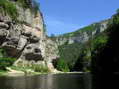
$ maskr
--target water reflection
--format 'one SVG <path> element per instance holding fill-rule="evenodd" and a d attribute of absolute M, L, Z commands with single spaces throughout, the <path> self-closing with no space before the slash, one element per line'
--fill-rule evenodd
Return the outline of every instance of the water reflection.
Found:
<path fill-rule="evenodd" d="M 32 76 L 16 77 L 0 77 L 0 89 L 91 89 L 90 83 L 91 83 L 89 74 L 60 74 L 52 75 L 54 74 L 49 74 L 47 75 L 42 75 Z"/>

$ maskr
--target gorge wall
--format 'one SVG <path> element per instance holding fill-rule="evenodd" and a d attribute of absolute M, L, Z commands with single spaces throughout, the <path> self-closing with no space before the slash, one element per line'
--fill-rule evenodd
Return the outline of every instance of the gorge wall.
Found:
<path fill-rule="evenodd" d="M 52 61 L 58 58 L 59 57 L 58 54 L 57 45 L 50 39 L 46 37 L 46 33 L 45 32 L 43 16 L 38 7 L 37 4 L 33 3 L 35 2 L 31 0 L 1 0 L 0 5 L 0 49 L 4 49 L 6 53 L 4 54 L 6 55 L 0 55 L 2 57 L 7 57 L 16 58 L 17 60 L 14 65 L 22 65 L 20 66 L 35 64 L 35 63 L 38 64 L 46 65 L 48 66 L 50 70 L 54 69 L 53 64 L 52 66 Z"/>
<path fill-rule="evenodd" d="M 104 34 L 100 34 L 98 37 L 94 38 L 97 39 L 98 38 L 100 42 L 96 43 L 98 42 L 96 40 L 93 42 L 93 46 L 95 46 L 95 48 L 93 48 L 92 53 L 92 71 L 93 77 L 92 75 L 93 79 L 93 89 L 104 89 L 108 87 L 110 87 L 114 88 L 114 89 L 118 87 L 118 82 L 117 84 L 119 73 L 119 67 L 118 69 L 119 63 L 119 51 L 118 53 L 119 47 L 119 41 L 118 43 L 119 39 L 118 40 L 119 36 L 119 11 L 116 11 L 118 12 L 114 15 L 112 17 L 110 21 L 110 25 L 109 23 L 107 30 L 102 33 Z M 102 38 L 103 36 L 103 40 L 101 40 Z"/>
<path fill-rule="evenodd" d="M 71 72 L 72 71 L 89 71 L 91 67 L 91 59 L 92 61 L 91 56 L 92 56 L 91 51 L 94 47 L 93 45 L 92 47 L 93 40 L 94 42 L 95 37 L 97 37 L 104 32 L 107 28 L 109 24 L 110 20 L 110 19 L 106 20 L 100 22 L 94 23 L 90 25 L 83 28 L 79 29 L 74 32 L 68 33 L 54 37 L 51 37 L 53 41 L 54 40 L 57 44 L 59 49 L 60 58 L 58 59 L 63 60 L 64 60 L 68 66 Z M 104 39 L 103 37 L 102 40 Z"/>
<path fill-rule="evenodd" d="M 118 71 L 118 67 L 117 66 L 119 62 L 118 61 L 118 51 L 117 51 L 119 47 L 118 46 L 117 47 L 118 43 L 116 43 L 118 39 L 118 35 L 117 35 L 119 32 L 118 33 L 119 21 L 119 12 L 115 13 L 110 19 L 106 20 L 96 23 L 90 25 L 80 29 L 74 32 L 68 33 L 54 37 L 50 37 L 54 40 L 55 40 L 58 46 L 59 50 L 60 57 L 59 60 L 61 60 L 65 61 L 65 65 L 67 65 L 71 72 L 72 71 L 90 71 L 94 74 L 96 81 L 101 80 L 99 81 L 103 80 L 103 79 L 99 77 L 104 76 L 106 77 L 108 74 L 107 73 L 111 72 Z M 103 75 L 103 72 L 107 71 L 106 75 Z M 118 76 L 118 72 L 117 72 L 113 74 Z M 61 67 L 57 67 L 61 70 L 63 69 Z M 116 66 L 111 66 L 114 64 Z M 105 81 L 107 81 L 106 80 L 104 77 Z M 99 83 L 98 88 L 100 85 Z M 101 75 L 98 74 L 101 73 Z M 112 69 L 114 70 L 109 70 Z M 101 87 L 103 87 L 102 85 Z M 98 85 L 98 82 L 97 83 Z M 104 83 L 105 85 L 105 82 Z"/>
<path fill-rule="evenodd" d="M 74 32 L 64 34 L 59 36 L 53 37 L 47 37 L 45 30 L 44 19 L 43 21 L 43 16 L 38 6 L 34 0 L 1 0 L 0 5 L 0 49 L 4 50 L 6 52 L 0 51 L 0 58 L 1 57 L 6 57 L 15 58 L 17 59 L 14 65 L 19 66 L 25 66 L 35 64 L 46 66 L 48 67 L 50 71 L 55 71 L 54 65 L 57 69 L 58 69 L 62 71 L 63 70 L 57 67 L 59 64 L 60 68 L 62 66 L 67 69 L 69 68 L 70 71 L 90 71 L 91 69 L 91 65 L 92 57 L 94 53 L 91 51 L 97 52 L 97 48 L 102 46 L 106 43 L 108 38 L 106 30 L 112 22 L 113 17 L 107 20 L 102 21 L 97 23 L 94 23 L 83 28 L 79 29 Z M 59 63 L 58 64 L 59 60 L 63 60 L 64 62 Z"/>
<path fill-rule="evenodd" d="M 69 44 L 78 43 L 84 43 L 88 41 L 90 39 L 92 39 L 92 37 L 104 31 L 107 27 L 109 20 L 105 20 L 97 23 L 94 23 L 90 25 L 83 28 L 77 30 L 77 31 L 69 33 L 64 34 L 56 37 L 55 39 L 58 45 L 64 45 L 65 43 Z"/>

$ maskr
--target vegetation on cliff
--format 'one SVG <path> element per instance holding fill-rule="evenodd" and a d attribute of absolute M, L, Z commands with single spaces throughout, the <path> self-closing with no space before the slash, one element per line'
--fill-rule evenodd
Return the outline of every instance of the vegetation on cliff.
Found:
<path fill-rule="evenodd" d="M 29 8 L 31 11 L 35 13 L 39 10 L 40 10 L 39 7 L 38 3 L 34 0 L 14 0 L 16 1 L 12 0 L 14 1 L 10 0 L 1 0 L 0 3 L 0 12 L 3 13 L 4 13 L 4 15 L 8 14 L 12 19 L 16 21 L 19 15 L 18 10 L 17 4 L 18 5 L 23 8 L 25 9 Z"/>
<path fill-rule="evenodd" d="M 111 20 L 110 23 L 110 24 L 107 29 L 104 33 L 108 36 L 108 40 L 105 41 L 105 46 L 104 44 L 103 46 L 104 43 L 99 43 L 102 44 L 99 48 L 99 46 L 96 46 L 94 50 L 92 50 L 92 68 L 93 80 L 97 82 L 93 82 L 93 87 L 94 85 L 93 89 L 100 89 L 105 88 L 109 86 L 109 84 L 112 84 L 112 82 L 114 83 L 114 81 L 111 82 L 109 83 L 104 83 L 106 82 L 114 79 L 118 77 L 114 77 L 117 76 L 118 76 L 119 70 L 118 66 L 119 66 L 119 39 L 118 40 L 119 36 L 119 15 L 118 11 L 117 14 L 113 15 Z M 113 76 L 113 78 L 111 77 L 109 76 Z"/>
<path fill-rule="evenodd" d="M 99 68 L 101 64 L 103 67 L 106 62 L 104 58 L 106 58 L 105 55 L 108 56 L 109 54 L 110 58 L 111 58 L 115 60 L 115 66 L 118 67 L 118 55 L 117 51 L 118 46 L 113 44 L 119 39 L 115 36 L 118 36 L 119 20 L 119 10 L 117 10 L 117 14 L 113 15 L 113 16 L 109 22 L 108 26 L 106 30 L 102 32 L 97 32 L 100 30 L 98 30 L 100 27 L 100 23 L 95 23 L 80 29 L 74 32 L 73 32 L 59 36 L 57 37 L 62 38 L 64 38 L 77 37 L 81 35 L 82 35 L 85 31 L 89 38 L 86 42 L 82 43 L 75 41 L 74 43 L 70 44 L 67 42 L 66 42 L 62 45 L 59 46 L 59 51 L 60 57 L 56 64 L 56 68 L 61 71 L 67 72 L 68 71 L 91 71 L 91 60 L 93 65 L 92 65 L 94 69 L 93 69 L 94 71 L 97 70 L 97 72 L 101 70 L 102 71 L 104 70 L 101 68 Z M 30 8 L 30 10 L 36 13 L 37 10 L 39 10 L 39 7 L 37 3 L 33 0 L 1 0 L 0 3 L 0 12 L 4 13 L 4 15 L 9 15 L 13 20 L 17 20 L 18 15 L 19 16 L 17 8 L 17 4 L 23 8 L 23 9 L 27 9 Z M 17 70 L 20 70 L 25 72 L 29 69 L 30 69 L 36 72 L 49 72 L 48 68 L 45 66 L 41 66 L 33 64 L 33 65 L 21 67 L 21 68 L 13 66 L 12 65 L 16 59 L 14 58 L 7 57 L 4 49 L 0 49 L 0 70 L 6 70 L 6 67 L 10 67 Z M 45 32 L 46 30 L 46 28 L 45 24 L 43 24 L 44 28 L 43 28 Z M 94 35 L 92 35 L 93 31 L 96 31 L 97 33 Z M 52 40 L 56 40 L 56 38 L 52 36 Z M 113 70 L 118 71 L 119 71 L 117 67 Z M 98 63 L 100 62 L 100 59 L 102 64 Z M 110 50 L 112 51 L 107 51 Z M 103 61 L 101 60 L 104 59 Z M 116 53 L 115 51 L 116 49 Z M 113 52 L 115 53 L 112 53 Z M 103 62 L 105 63 L 102 63 Z"/>
<path fill-rule="evenodd" d="M 105 49 L 105 48 L 109 47 L 111 48 L 111 43 L 112 45 L 111 41 L 113 42 L 114 38 L 112 41 L 111 39 L 116 36 L 109 35 L 111 34 L 115 31 L 116 32 L 118 28 L 119 22 L 119 13 L 117 9 L 117 14 L 113 15 L 112 18 L 108 20 L 108 24 L 106 29 L 104 31 L 100 32 L 98 32 L 98 28 L 99 29 L 101 25 L 99 24 L 101 23 L 96 23 L 88 26 L 76 31 L 77 32 L 74 32 L 66 34 L 59 36 L 59 38 L 61 37 L 62 39 L 62 37 L 66 38 L 80 36 L 83 32 L 87 32 L 88 33 L 90 37 L 88 41 L 83 43 L 73 42 L 75 43 L 69 44 L 67 43 L 59 46 L 60 59 L 64 59 L 66 62 L 71 72 L 72 71 L 91 71 L 91 67 L 92 67 L 91 65 L 93 64 L 98 67 L 100 65 L 95 64 L 96 61 L 94 63 L 90 63 L 95 60 L 96 60 L 95 58 L 94 60 L 95 56 L 97 58 L 97 61 L 101 59 L 103 59 L 98 57 L 100 53 L 101 54 L 103 55 L 104 52 L 101 51 Z M 97 32 L 94 36 L 92 33 L 94 32 L 97 31 Z M 110 44 L 110 47 L 109 45 L 108 45 L 106 44 Z M 115 40 L 117 39 L 116 37 Z M 110 40 L 110 43 L 109 42 Z"/>
<path fill-rule="evenodd" d="M 18 14 L 16 6 L 14 3 L 8 0 L 1 0 L 0 3 L 0 12 L 3 12 L 4 10 L 5 14 L 7 14 L 12 18 L 15 20 L 17 18 Z"/>
<path fill-rule="evenodd" d="M 35 73 L 48 73 L 49 71 L 48 67 L 43 65 L 36 64 L 28 65 L 21 66 L 19 65 L 20 66 L 15 66 L 13 65 L 14 63 L 17 59 L 12 57 L 8 57 L 6 54 L 6 51 L 5 50 L 1 48 L 0 51 L 0 74 L 4 74 L 4 72 L 7 72 L 7 67 L 10 67 L 11 69 L 24 72 L 26 74 L 33 73 L 37 72 Z"/>
<path fill-rule="evenodd" d="M 68 64 L 65 60 L 61 59 L 59 60 L 58 60 L 56 68 L 61 71 L 65 72 L 69 72 L 70 70 Z"/>
<path fill-rule="evenodd" d="M 0 70 L 6 70 L 6 67 L 9 67 L 13 65 L 13 64 L 16 60 L 16 58 L 13 58 L 7 57 L 4 49 L 0 49 Z"/>
<path fill-rule="evenodd" d="M 57 37 L 62 38 L 69 38 L 70 40 L 70 37 L 76 37 L 82 35 L 85 31 L 89 36 L 89 40 L 87 42 L 81 43 L 77 41 L 73 42 L 75 43 L 68 44 L 68 42 L 67 42 L 64 44 L 59 46 L 59 49 L 60 59 L 64 59 L 66 62 L 70 71 L 90 71 L 90 67 L 91 63 L 90 65 L 91 59 L 91 43 L 92 35 L 92 31 L 96 30 L 97 26 L 98 28 L 98 23 L 94 24 L 92 24 L 83 28 L 81 28 L 81 29 L 71 33 L 65 34 Z M 55 40 L 55 38 L 52 39 Z"/>
<path fill-rule="evenodd" d="M 35 0 L 0 0 L 0 30 L 1 31 L 0 38 L 0 72 L 1 72 L 9 70 L 8 66 L 9 67 L 14 70 L 19 70 L 25 72 L 25 73 L 30 70 L 35 72 L 42 73 L 46 72 L 45 73 L 49 72 L 49 70 L 45 64 L 46 63 L 42 63 L 41 62 L 45 60 L 41 60 L 42 56 L 41 50 L 39 47 L 39 40 L 41 40 L 41 37 L 37 37 L 35 33 L 31 34 L 32 33 L 31 30 L 36 31 L 34 30 L 38 30 L 39 33 L 41 30 L 45 29 L 45 26 L 44 28 L 40 27 L 41 26 L 39 25 L 44 25 L 44 23 L 40 22 L 40 20 L 43 20 L 42 15 L 38 10 L 39 10 L 39 7 L 38 2 L 37 4 Z M 30 44 L 30 42 L 26 42 L 30 40 L 29 39 L 34 41 L 35 39 L 35 42 L 31 42 L 34 48 L 33 48 L 34 50 L 32 50 L 31 46 L 30 48 L 33 52 L 30 53 L 28 50 L 29 53 L 26 58 L 26 54 L 23 60 L 24 61 L 28 63 L 26 65 L 25 63 L 20 61 L 19 64 L 21 63 L 23 65 L 17 66 L 15 64 L 16 59 L 17 61 L 21 58 L 19 58 L 21 55 L 26 46 Z M 29 26 L 29 25 L 33 25 L 28 23 L 28 22 L 31 23 L 30 22 L 32 18 L 33 23 L 38 21 L 39 26 L 38 28 Z M 30 31 L 28 32 L 27 36 L 26 33 L 24 34 L 23 35 L 24 31 L 25 33 L 25 27 L 22 26 L 27 24 L 28 28 L 26 28 L 27 31 L 30 28 Z M 32 63 L 30 65 L 28 62 L 29 60 L 25 60 L 25 58 L 27 59 L 28 57 L 29 56 L 30 62 L 32 59 Z M 37 61 L 40 61 L 40 63 L 37 63 L 36 64 L 35 58 L 39 60 Z M 36 20 L 37 17 L 35 16 L 36 14 L 39 15 L 39 19 L 38 17 L 37 21 Z M 43 46 L 44 48 L 45 50 L 45 46 Z M 28 35 L 29 33 L 30 32 L 30 33 L 30 35 Z M 39 35 L 43 34 L 41 33 L 42 34 L 37 34 Z M 37 42 L 38 44 L 35 43 Z M 14 64 L 15 66 L 12 65 Z M 39 12 L 39 14 L 37 13 Z M 33 20 L 35 19 L 35 21 Z M 40 30 L 39 32 L 39 28 Z M 5 46 L 4 44 L 5 42 Z M 20 50 L 19 48 L 20 46 Z M 35 52 L 33 51 L 35 50 Z M 21 21 L 18 21 L 19 20 Z M 35 24 L 36 25 L 37 23 Z M 27 39 L 24 39 L 25 38 Z M 24 43 L 25 42 L 27 43 Z M 36 45 L 33 45 L 34 44 Z M 42 65 L 43 64 L 45 65 Z"/>

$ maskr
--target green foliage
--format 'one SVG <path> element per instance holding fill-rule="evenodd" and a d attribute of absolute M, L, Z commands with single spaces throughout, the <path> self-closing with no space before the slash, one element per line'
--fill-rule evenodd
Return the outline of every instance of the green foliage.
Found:
<path fill-rule="evenodd" d="M 117 13 L 117 14 L 113 16 L 113 23 L 114 25 L 118 25 L 119 23 L 119 13 Z"/>
<path fill-rule="evenodd" d="M 65 60 L 60 59 L 59 61 L 58 59 L 57 65 L 57 69 L 64 72 L 69 72 L 70 71 L 67 63 Z"/>
<path fill-rule="evenodd" d="M 92 52 L 94 48 L 95 49 L 98 47 L 104 46 L 108 40 L 108 38 L 107 34 L 102 34 L 101 32 L 101 35 L 99 31 L 98 33 L 98 29 L 100 29 L 100 23 L 95 23 L 80 29 L 74 32 L 66 34 L 59 36 L 59 38 L 65 38 L 76 37 L 82 35 L 83 35 L 84 31 L 85 32 L 88 34 L 89 38 L 89 40 L 88 41 L 84 43 L 80 43 L 76 42 L 72 44 L 67 44 L 67 41 L 66 44 L 59 46 L 60 59 L 65 59 L 66 63 L 67 62 L 70 69 L 71 70 L 73 69 L 75 72 L 75 68 L 79 71 L 81 71 L 90 70 L 91 64 L 91 50 Z M 92 33 L 95 29 L 96 31 L 97 29 L 96 36 L 92 38 Z M 83 69 L 82 67 L 83 65 Z"/>
<path fill-rule="evenodd" d="M 0 0 L 0 11 L 5 11 L 5 13 L 9 15 L 13 20 L 17 20 L 16 19 L 18 15 L 16 7 L 16 5 L 12 2 L 8 0 Z"/>
<path fill-rule="evenodd" d="M 0 70 L 6 70 L 6 67 L 12 66 L 12 64 L 17 60 L 14 58 L 0 58 Z"/>
<path fill-rule="evenodd" d="M 13 20 L 17 21 L 17 19 L 18 15 L 19 15 L 17 10 L 16 5 L 17 4 L 24 8 L 24 9 L 29 8 L 30 8 L 30 10 L 34 12 L 36 14 L 39 9 L 39 5 L 36 1 L 32 0 L 34 1 L 30 0 L 17 0 L 16 3 L 13 2 L 9 0 L 0 0 L 0 11 L 2 14 L 4 11 L 6 15 L 7 13 Z M 33 4 L 33 5 L 32 6 L 32 4 Z"/>
<path fill-rule="evenodd" d="M 16 70 L 26 72 L 26 69 L 30 69 L 28 67 L 16 66 L 11 66 L 10 68 L 14 70 Z"/>
<path fill-rule="evenodd" d="M 4 53 L 5 55 L 4 49 L 0 48 L 0 57 L 3 57 Z"/>
<path fill-rule="evenodd" d="M 72 69 L 72 68 L 79 57 L 80 54 L 83 47 L 84 46 L 78 43 L 74 43 L 72 44 L 67 44 L 60 46 L 59 45 L 59 49 L 60 59 L 65 59 L 65 60 L 68 64 L 69 68 Z"/>
<path fill-rule="evenodd" d="M 66 37 L 66 38 L 80 35 L 81 34 L 83 33 L 81 32 L 88 32 L 86 33 L 91 34 L 92 31 L 96 29 L 94 28 L 97 26 L 94 26 L 93 24 L 91 25 L 81 28 L 74 32 L 64 34 L 58 37 Z"/>
<path fill-rule="evenodd" d="M 17 3 L 25 9 L 30 8 L 31 11 L 35 13 L 36 16 L 37 12 L 37 11 L 41 10 L 38 8 L 40 7 L 38 2 L 37 2 L 34 0 L 18 0 Z"/>
<path fill-rule="evenodd" d="M 78 30 L 74 32 L 68 33 L 62 35 L 57 37 L 58 38 L 66 38 L 75 37 L 81 35 L 82 35 L 83 32 L 86 32 L 89 36 L 90 39 L 86 42 L 84 44 L 80 44 L 76 42 L 72 44 L 67 44 L 67 42 L 63 45 L 59 46 L 59 49 L 60 59 L 66 59 L 63 61 L 66 61 L 68 65 L 70 70 L 75 67 L 76 68 L 78 68 L 78 70 L 81 70 L 81 65 L 83 66 L 83 70 L 86 71 L 90 71 L 91 69 L 91 63 L 92 57 L 97 56 L 96 54 L 101 52 L 101 50 L 103 50 L 107 44 L 109 40 L 110 36 L 109 33 L 114 32 L 114 30 L 117 31 L 117 27 L 119 26 L 119 9 L 118 9 L 116 14 L 115 15 L 114 14 L 112 18 L 108 20 L 108 27 L 105 31 L 100 33 L 98 29 L 100 29 L 101 24 L 100 23 L 96 23 L 85 27 Z M 92 32 L 95 30 L 97 30 L 95 35 L 92 37 Z M 113 30 L 109 29 L 113 27 Z"/>
<path fill-rule="evenodd" d="M 108 25 L 108 27 L 104 33 L 107 34 L 108 38 L 108 41 L 102 41 L 101 42 L 101 43 L 106 45 L 102 46 L 101 46 L 100 45 L 96 46 L 94 50 L 92 50 L 92 74 L 95 75 L 94 78 L 95 79 L 99 80 L 97 79 L 97 75 L 99 78 L 98 74 L 104 73 L 105 71 L 109 71 L 110 73 L 110 69 L 118 73 L 119 71 L 119 67 L 118 69 L 119 63 L 119 42 L 118 44 L 119 40 L 118 38 L 119 34 L 119 18 L 118 20 L 119 15 L 118 13 L 114 15 L 113 16 L 110 21 L 111 24 Z M 104 43 L 106 42 L 106 44 Z M 99 48 L 98 46 L 99 46 L 100 46 Z"/>
<path fill-rule="evenodd" d="M 84 65 L 86 69 L 87 67 L 86 63 L 90 62 L 91 59 L 90 48 L 91 50 L 90 46 L 90 42 L 88 42 L 84 44 L 75 43 L 71 44 L 66 44 L 59 47 L 60 59 L 63 59 L 61 60 L 66 59 L 63 61 L 66 61 L 70 70 L 72 70 L 73 69 L 74 71 L 75 65 L 77 69 L 77 65 L 79 69 L 76 70 L 80 71 L 78 70 L 82 71 L 82 69 L 81 65 Z"/>
<path fill-rule="evenodd" d="M 7 72 L 8 71 L 2 70 L 0 70 L 0 76 L 6 76 Z"/>
<path fill-rule="evenodd" d="M 34 66 L 33 64 L 31 68 L 36 72 L 46 73 L 49 72 L 48 67 L 46 66 L 41 65 L 37 64 L 34 64 Z"/>
<path fill-rule="evenodd" d="M 116 13 L 117 11 L 117 15 L 119 13 L 119 9 L 117 9 Z"/>
<path fill-rule="evenodd" d="M 106 34 L 102 33 L 100 34 L 93 39 L 92 42 L 92 48 L 91 46 L 92 50 L 91 48 L 92 52 L 93 50 L 98 49 L 106 45 L 106 44 L 108 40 L 108 36 Z"/>
<path fill-rule="evenodd" d="M 22 71 L 27 74 L 28 70 L 33 70 L 35 72 L 44 73 L 48 73 L 49 71 L 47 66 L 45 66 L 38 64 L 33 64 L 31 65 L 27 66 L 29 65 L 21 66 L 12 66 L 11 68 L 15 70 Z"/>
<path fill-rule="evenodd" d="M 16 2 L 24 8 L 28 8 L 29 6 L 27 2 L 25 1 L 27 0 L 19 0 Z"/>
<path fill-rule="evenodd" d="M 6 70 L 6 67 L 12 66 L 12 65 L 16 60 L 16 58 L 14 58 L 4 57 L 6 56 L 6 52 L 5 49 L 1 48 L 0 49 L 0 70 Z"/>

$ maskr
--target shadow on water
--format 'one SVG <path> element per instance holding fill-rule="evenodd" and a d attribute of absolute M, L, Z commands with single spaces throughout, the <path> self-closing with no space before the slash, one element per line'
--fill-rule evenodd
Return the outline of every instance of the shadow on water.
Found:
<path fill-rule="evenodd" d="M 56 74 L 52 75 L 54 74 L 43 75 L 31 76 L 15 77 L 0 77 L 0 89 L 91 89 L 91 75 L 88 73 L 78 74 L 80 73 L 76 73 L 72 74 Z"/>

